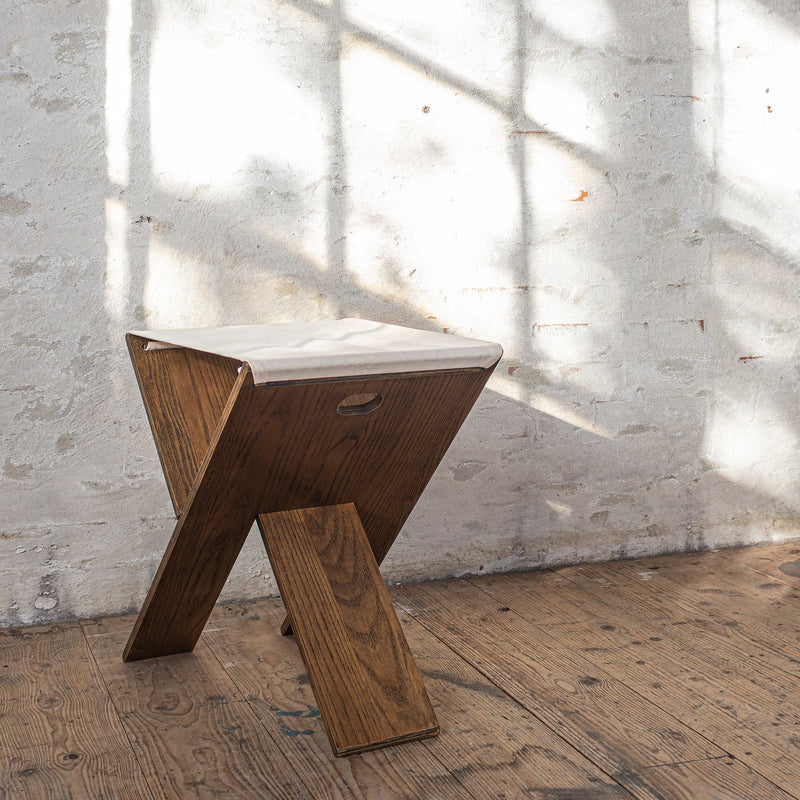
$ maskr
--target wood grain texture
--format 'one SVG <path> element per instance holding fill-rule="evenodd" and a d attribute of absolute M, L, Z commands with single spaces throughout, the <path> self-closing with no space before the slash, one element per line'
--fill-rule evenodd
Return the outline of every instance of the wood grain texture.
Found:
<path fill-rule="evenodd" d="M 400 618 L 428 686 L 442 727 L 442 735 L 428 744 L 432 754 L 451 769 L 471 794 L 479 798 L 534 798 L 541 800 L 560 798 L 603 800 L 630 798 L 630 794 L 594 764 L 534 716 L 524 710 L 508 695 L 436 637 L 415 619 L 401 612 Z"/>
<path fill-rule="evenodd" d="M 130 619 L 116 618 L 84 624 L 86 636 L 132 744 L 133 749 L 147 776 L 155 797 L 176 799 L 230 797 L 245 800 L 297 800 L 307 796 L 307 789 L 276 746 L 219 662 L 204 645 L 192 653 L 132 664 L 119 662 L 119 651 L 130 624 Z"/>
<path fill-rule="evenodd" d="M 216 654 L 270 731 L 274 731 L 285 755 L 300 774 L 313 776 L 312 797 L 396 800 L 400 798 L 532 798 L 539 800 L 592 798 L 598 800 L 629 797 L 628 793 L 520 706 L 413 619 L 400 612 L 401 623 L 422 672 L 442 728 L 441 736 L 388 751 L 370 751 L 344 759 L 331 758 L 309 688 L 302 674 L 303 666 L 293 642 L 281 638 L 275 628 L 282 611 L 279 600 L 264 600 L 216 608 L 202 638 Z"/>
<path fill-rule="evenodd" d="M 603 565 L 601 574 L 611 583 L 624 583 L 626 591 L 641 594 L 653 583 L 667 586 L 669 603 L 688 610 L 708 609 L 715 617 L 722 616 L 734 626 L 741 620 L 747 624 L 767 626 L 779 636 L 796 641 L 800 630 L 800 586 L 781 581 L 737 563 L 731 555 L 721 552 L 687 557 L 676 571 L 675 557 L 664 557 L 646 560 L 644 568 L 634 569 L 626 560 Z M 577 578 L 580 572 L 576 571 L 566 577 Z"/>
<path fill-rule="evenodd" d="M 724 551 L 680 558 L 666 557 L 646 560 L 644 569 L 635 570 L 620 562 L 613 572 L 606 572 L 606 580 L 613 585 L 609 598 L 628 598 L 629 603 L 645 596 L 650 604 L 656 598 L 662 599 L 665 609 L 688 620 L 691 629 L 704 641 L 712 637 L 715 642 L 723 641 L 722 647 L 734 647 L 738 652 L 747 654 L 747 660 L 760 662 L 795 676 L 800 662 L 800 592 L 795 588 L 744 565 L 739 551 Z M 666 592 L 654 592 L 649 588 L 651 580 L 666 587 Z M 776 554 L 775 563 L 785 564 L 782 546 Z"/>
<path fill-rule="evenodd" d="M 145 351 L 147 340 L 128 333 L 126 340 L 156 446 L 176 513 L 180 515 L 237 378 L 239 364 L 235 360 L 211 354 L 179 348 Z"/>
<path fill-rule="evenodd" d="M 611 673 L 638 695 L 646 699 L 683 724 L 713 742 L 750 769 L 791 794 L 800 783 L 800 753 L 797 746 L 797 730 L 800 720 L 791 707 L 791 700 L 779 688 L 773 693 L 755 689 L 751 697 L 746 694 L 747 681 L 736 675 L 734 669 L 705 671 L 685 665 L 696 660 L 687 652 L 681 661 L 681 645 L 670 645 L 663 633 L 653 643 L 650 629 L 628 628 L 618 622 L 589 625 L 579 624 L 564 626 L 563 633 L 582 655 L 595 661 L 601 669 Z M 719 681 L 714 685 L 709 678 Z"/>
<path fill-rule="evenodd" d="M 792 800 L 793 796 L 783 791 L 754 771 L 732 758 L 721 758 L 648 768 L 637 773 L 617 776 L 617 780 L 640 800 Z"/>
<path fill-rule="evenodd" d="M 797 670 L 775 670 L 763 658 L 763 648 L 739 649 L 722 637 L 707 634 L 701 626 L 682 620 L 674 622 L 664 612 L 671 602 L 681 611 L 673 596 L 682 592 L 682 585 L 656 577 L 641 578 L 652 570 L 633 570 L 633 564 L 618 563 L 595 566 L 590 573 L 595 579 L 581 581 L 573 590 L 584 592 L 598 603 L 598 612 L 605 621 L 592 623 L 589 631 L 582 625 L 569 626 L 564 632 L 585 654 L 619 676 L 628 685 L 719 745 L 741 762 L 789 792 L 800 783 L 800 761 L 796 731 L 800 723 L 800 703 L 796 702 Z M 659 597 L 659 618 L 643 624 L 641 620 L 643 594 Z M 606 585 L 597 584 L 597 575 L 603 575 Z M 752 602 L 753 613 L 758 615 L 758 603 Z M 724 584 L 719 585 L 724 600 Z"/>
<path fill-rule="evenodd" d="M 591 598 L 572 591 L 574 583 L 567 578 L 552 570 L 535 570 L 537 571 L 469 577 L 465 580 L 486 593 L 495 596 L 511 594 L 525 598 L 525 618 L 530 623 L 538 625 L 560 625 L 597 619 L 596 602 Z M 553 602 L 553 597 L 558 597 L 558 603 Z"/>
<path fill-rule="evenodd" d="M 765 545 L 724 551 L 730 560 L 739 566 L 746 567 L 795 588 L 800 588 L 800 543 L 796 541 L 790 541 L 781 544 L 773 545 Z"/>
<path fill-rule="evenodd" d="M 127 665 L 117 658 L 131 619 L 86 622 L 83 651 L 74 625 L 0 633 L 0 798 L 4 800 L 94 799 L 180 800 L 219 797 L 355 800 L 428 798 L 578 800 L 633 797 L 647 800 L 799 800 L 800 785 L 794 691 L 798 670 L 791 651 L 778 663 L 779 648 L 769 651 L 770 627 L 792 612 L 789 601 L 742 560 L 769 555 L 764 548 L 757 555 L 735 551 L 567 570 L 411 585 L 390 590 L 390 596 L 414 612 L 398 614 L 442 729 L 439 737 L 337 759 L 332 755 L 297 646 L 276 630 L 283 608 L 279 599 L 216 607 L 195 653 Z M 757 687 L 748 698 L 742 695 L 748 680 Z M 783 564 L 787 553 L 776 547 L 776 560 Z M 773 602 L 780 603 L 771 618 L 764 615 Z M 733 608 L 723 617 L 727 597 Z"/>
<path fill-rule="evenodd" d="M 637 625 L 641 603 L 658 601 L 658 613 L 642 632 L 679 646 L 681 666 L 702 672 L 707 682 L 714 683 L 717 670 L 729 671 L 749 681 L 744 694 L 753 698 L 763 691 L 784 691 L 788 699 L 787 705 L 800 709 L 791 699 L 800 661 L 797 636 L 800 631 L 800 615 L 793 600 L 794 591 L 782 584 L 764 581 L 753 571 L 732 566 L 728 568 L 712 555 L 702 563 L 693 563 L 696 559 L 686 558 L 683 573 L 678 574 L 670 561 L 650 559 L 647 570 L 634 571 L 624 562 L 597 566 L 592 575 L 602 575 L 607 584 L 601 588 L 595 581 L 580 580 L 574 571 L 572 588 L 565 587 L 565 595 L 581 595 L 598 604 L 598 614 L 604 609 L 624 625 Z M 703 609 L 703 617 L 698 617 L 698 609 Z"/>
<path fill-rule="evenodd" d="M 254 386 L 247 368 L 238 375 L 221 419 L 126 648 L 124 658 L 129 661 L 192 650 L 257 514 L 354 502 L 377 562 L 382 561 L 486 382 L 492 369 L 278 386 Z M 343 416 L 336 411 L 339 402 L 352 394 L 379 393 L 384 399 L 377 411 L 364 415 Z"/>
<path fill-rule="evenodd" d="M 10 753 L 0 766 L 0 800 L 84 800 L 88 798 L 108 800 L 155 800 L 141 776 L 133 780 L 126 762 L 136 763 L 132 753 L 127 753 L 122 759 L 118 750 L 99 752 L 95 746 L 91 752 L 54 750 L 51 746 L 38 746 Z"/>
<path fill-rule="evenodd" d="M 80 628 L 76 623 L 0 634 L 0 798 L 40 800 L 48 797 L 152 799 L 151 793 L 99 673 Z"/>
<path fill-rule="evenodd" d="M 354 505 L 342 504 L 259 516 L 259 524 L 281 594 L 293 622 L 294 631 L 334 754 L 339 756 L 435 735 L 439 727 Z"/>
<path fill-rule="evenodd" d="M 440 738 L 410 742 L 399 748 L 369 751 L 342 758 L 333 757 L 299 651 L 294 641 L 280 636 L 278 626 L 284 610 L 280 598 L 216 607 L 201 637 L 216 655 L 295 770 L 302 776 L 308 787 L 309 798 L 405 800 L 412 798 L 439 798 L 443 800 L 464 800 L 472 797 L 461 780 L 464 763 L 443 762 L 434 755 Z"/>
<path fill-rule="evenodd" d="M 252 375 L 244 369 L 238 377 L 184 509 L 178 521 L 124 651 L 123 660 L 130 661 L 189 651 L 193 648 L 255 519 L 257 504 L 251 493 L 252 470 L 258 466 L 248 457 L 252 451 L 251 443 L 257 434 L 255 426 L 247 425 L 247 404 L 239 400 L 246 381 L 252 387 Z M 233 415 L 233 424 L 227 424 Z"/>
<path fill-rule="evenodd" d="M 260 497 L 259 513 L 354 503 L 378 564 L 382 561 L 493 371 L 489 369 L 351 380 L 248 389 L 248 400 L 252 402 L 250 420 L 262 433 L 256 444 L 259 461 L 265 466 L 253 488 Z M 343 416 L 336 411 L 341 401 L 353 394 L 379 394 L 384 399 L 378 409 L 366 415 Z"/>
<path fill-rule="evenodd" d="M 499 603 L 466 581 L 452 581 L 443 589 L 428 587 L 424 584 L 398 588 L 394 595 L 399 607 L 410 612 L 435 635 L 450 646 L 543 722 L 566 737 L 596 764 L 610 774 L 661 764 L 723 756 L 725 752 L 625 685 L 610 671 L 602 668 L 574 650 L 567 639 L 532 624 L 508 607 Z"/>

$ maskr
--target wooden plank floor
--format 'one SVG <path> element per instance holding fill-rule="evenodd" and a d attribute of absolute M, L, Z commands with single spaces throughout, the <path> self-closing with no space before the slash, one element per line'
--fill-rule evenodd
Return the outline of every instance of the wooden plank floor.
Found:
<path fill-rule="evenodd" d="M 123 665 L 121 656 L 133 618 L 112 618 L 0 633 L 0 800 L 78 800 L 224 798 L 271 800 L 419 799 L 662 800 L 786 800 L 800 797 L 800 543 L 401 586 L 390 591 L 442 727 L 440 737 L 341 759 L 333 759 L 295 642 L 278 634 L 284 608 L 278 599 L 217 607 L 194 653 Z"/>

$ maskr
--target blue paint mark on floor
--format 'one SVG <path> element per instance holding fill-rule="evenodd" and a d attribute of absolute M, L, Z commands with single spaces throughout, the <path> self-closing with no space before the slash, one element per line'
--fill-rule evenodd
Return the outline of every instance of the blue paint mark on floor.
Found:
<path fill-rule="evenodd" d="M 307 730 L 298 730 L 291 728 L 287 725 L 285 723 L 281 723 L 280 728 L 281 732 L 290 737 L 295 737 L 299 735 L 309 736 L 314 734 L 314 731 L 309 729 Z"/>
<path fill-rule="evenodd" d="M 297 718 L 312 718 L 320 716 L 320 712 L 316 707 L 308 706 L 306 711 L 299 710 L 293 711 L 280 711 L 276 709 L 273 709 L 277 716 L 285 716 Z"/>
<path fill-rule="evenodd" d="M 294 719 L 307 719 L 318 718 L 320 714 L 319 710 L 315 707 L 310 705 L 304 710 L 283 711 L 275 707 L 271 707 L 271 711 L 278 717 L 286 717 Z M 286 722 L 282 722 L 279 727 L 282 733 L 293 738 L 299 735 L 307 736 L 312 735 L 316 732 L 311 729 L 295 729 L 290 727 Z"/>

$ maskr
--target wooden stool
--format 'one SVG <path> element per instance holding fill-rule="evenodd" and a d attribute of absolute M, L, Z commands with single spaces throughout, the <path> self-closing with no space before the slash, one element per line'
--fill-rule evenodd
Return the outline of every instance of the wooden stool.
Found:
<path fill-rule="evenodd" d="M 125 649 L 124 660 L 131 661 L 193 650 L 253 522 L 257 522 L 288 614 L 282 630 L 295 635 L 331 746 L 336 757 L 437 734 L 438 724 L 378 568 L 503 353 L 500 345 L 350 318 L 334 322 L 248 326 L 128 333 L 127 343 L 178 520 L 168 546 Z"/>

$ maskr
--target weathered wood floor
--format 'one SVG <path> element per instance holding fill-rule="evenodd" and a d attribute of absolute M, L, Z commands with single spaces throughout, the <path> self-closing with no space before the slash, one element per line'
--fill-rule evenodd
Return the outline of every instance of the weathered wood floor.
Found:
<path fill-rule="evenodd" d="M 278 600 L 217 607 L 195 653 L 124 665 L 120 656 L 133 619 L 115 618 L 0 633 L 0 798 L 11 800 L 146 798 L 286 798 L 412 798 L 581 800 L 615 798 L 717 800 L 787 800 L 800 797 L 800 543 L 567 568 L 561 570 L 412 585 L 391 591 L 443 730 L 438 738 L 342 759 L 332 758 L 294 641 L 277 633 L 284 612 Z"/>

